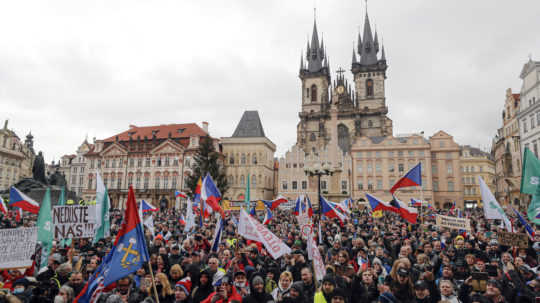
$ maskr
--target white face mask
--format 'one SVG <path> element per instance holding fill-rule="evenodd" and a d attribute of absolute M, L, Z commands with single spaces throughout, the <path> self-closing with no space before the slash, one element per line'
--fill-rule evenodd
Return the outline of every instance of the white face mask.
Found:
<path fill-rule="evenodd" d="M 58 295 L 56 297 L 55 295 L 54 302 L 55 303 L 65 303 L 64 298 L 62 296 Z"/>

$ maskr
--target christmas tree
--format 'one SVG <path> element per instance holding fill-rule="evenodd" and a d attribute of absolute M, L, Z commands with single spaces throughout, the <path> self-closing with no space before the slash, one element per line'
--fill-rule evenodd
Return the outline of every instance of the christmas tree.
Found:
<path fill-rule="evenodd" d="M 215 150 L 213 142 L 211 138 L 205 137 L 202 141 L 194 157 L 193 172 L 187 179 L 186 182 L 187 187 L 191 190 L 192 197 L 199 179 L 204 177 L 208 171 L 209 172 L 223 196 L 228 187 L 228 184 L 223 165 L 223 161 L 219 152 Z"/>

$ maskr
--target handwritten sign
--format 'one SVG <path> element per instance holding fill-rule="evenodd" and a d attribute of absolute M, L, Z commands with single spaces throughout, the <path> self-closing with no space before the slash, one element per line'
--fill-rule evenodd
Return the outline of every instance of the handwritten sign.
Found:
<path fill-rule="evenodd" d="M 436 217 L 436 225 L 440 227 L 443 227 L 452 229 L 471 230 L 470 224 L 470 220 L 465 218 L 459 218 L 450 216 L 438 215 Z"/>
<path fill-rule="evenodd" d="M 37 227 L 32 227 L 28 228 L 0 229 L 0 269 L 17 268 L 28 267 L 32 265 L 31 256 L 34 254 L 37 240 Z"/>
<path fill-rule="evenodd" d="M 67 205 L 63 206 L 53 206 L 53 213 L 54 239 L 77 238 L 86 238 L 93 237 L 96 222 L 95 213 L 95 206 Z"/>
<path fill-rule="evenodd" d="M 503 232 L 501 231 L 502 232 L 497 232 L 498 240 L 498 241 L 500 245 L 509 246 L 515 246 L 521 248 L 527 248 L 528 246 L 528 238 L 526 234 L 520 233 Z"/>

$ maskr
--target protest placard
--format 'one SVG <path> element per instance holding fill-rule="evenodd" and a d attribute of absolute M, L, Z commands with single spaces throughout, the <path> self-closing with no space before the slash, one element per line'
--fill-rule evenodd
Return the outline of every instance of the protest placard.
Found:
<path fill-rule="evenodd" d="M 0 269 L 19 268 L 28 267 L 32 265 L 31 256 L 34 254 L 37 240 L 37 227 L 31 227 L 27 228 L 0 229 Z"/>
<path fill-rule="evenodd" d="M 460 218 L 448 216 L 441 215 L 437 215 L 436 218 L 436 225 L 440 227 L 443 227 L 452 229 L 471 230 L 470 224 L 470 220 L 465 218 Z"/>
<path fill-rule="evenodd" d="M 515 246 L 521 248 L 527 248 L 528 246 L 528 238 L 526 234 L 522 233 L 515 233 L 499 231 L 498 233 L 497 231 L 498 241 L 500 245 L 511 246 Z"/>
<path fill-rule="evenodd" d="M 62 206 L 53 206 L 53 213 L 54 239 L 77 238 L 84 238 L 93 237 L 96 220 L 95 215 L 95 205 L 84 206 L 78 205 L 66 205 Z"/>

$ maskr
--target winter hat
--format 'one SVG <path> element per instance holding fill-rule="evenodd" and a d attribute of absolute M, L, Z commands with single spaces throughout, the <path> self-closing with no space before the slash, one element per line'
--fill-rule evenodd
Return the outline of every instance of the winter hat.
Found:
<path fill-rule="evenodd" d="M 176 287 L 181 289 L 188 297 L 190 294 L 192 284 L 190 278 L 188 277 L 181 280 L 176 283 Z"/>
<path fill-rule="evenodd" d="M 261 284 L 263 284 L 264 286 L 264 281 L 262 277 L 258 275 L 256 275 L 252 280 L 252 285 Z"/>

